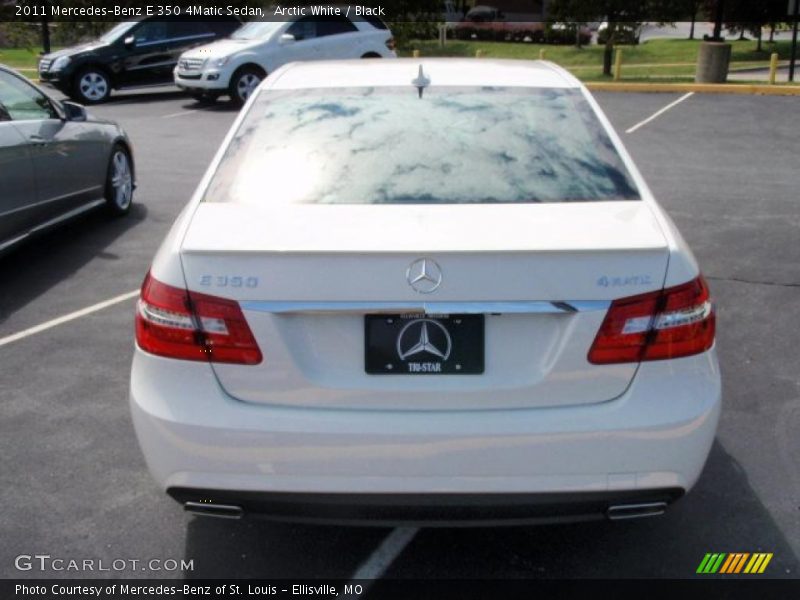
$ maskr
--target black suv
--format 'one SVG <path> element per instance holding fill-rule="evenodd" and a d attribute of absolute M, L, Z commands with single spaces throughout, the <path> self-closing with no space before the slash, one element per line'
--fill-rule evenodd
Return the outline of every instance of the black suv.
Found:
<path fill-rule="evenodd" d="M 95 41 L 57 51 L 42 57 L 39 63 L 39 79 L 52 85 L 81 103 L 90 104 L 106 101 L 113 89 L 173 83 L 173 70 L 182 52 L 189 48 L 228 36 L 240 26 L 241 22 L 234 18 L 220 18 L 213 21 L 183 17 L 172 19 L 160 17 L 119 23 Z"/>

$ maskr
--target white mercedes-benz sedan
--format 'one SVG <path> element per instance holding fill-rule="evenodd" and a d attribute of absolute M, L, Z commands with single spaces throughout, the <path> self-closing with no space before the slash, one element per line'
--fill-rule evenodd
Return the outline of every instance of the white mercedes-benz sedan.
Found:
<path fill-rule="evenodd" d="M 696 483 L 713 442 L 721 405 L 720 375 L 714 346 L 715 316 L 709 290 L 686 243 L 656 201 L 604 114 L 584 87 L 565 71 L 547 62 L 406 59 L 290 64 L 273 73 L 248 100 L 196 191 L 159 250 L 143 284 L 136 314 L 136 345 L 130 391 L 133 420 L 148 465 L 162 489 L 192 512 L 228 517 L 248 515 L 335 522 L 511 523 L 598 518 L 622 519 L 658 514 Z"/>

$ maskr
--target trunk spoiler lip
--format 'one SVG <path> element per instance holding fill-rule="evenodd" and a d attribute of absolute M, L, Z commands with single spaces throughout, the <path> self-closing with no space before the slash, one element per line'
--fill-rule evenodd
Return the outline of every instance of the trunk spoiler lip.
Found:
<path fill-rule="evenodd" d="M 241 301 L 240 305 L 243 310 L 279 314 L 420 314 L 428 315 L 443 314 L 569 314 L 583 312 L 606 311 L 611 304 L 610 300 L 578 301 L 482 301 L 437 301 L 433 302 L 411 301 L 388 302 L 382 301 Z"/>

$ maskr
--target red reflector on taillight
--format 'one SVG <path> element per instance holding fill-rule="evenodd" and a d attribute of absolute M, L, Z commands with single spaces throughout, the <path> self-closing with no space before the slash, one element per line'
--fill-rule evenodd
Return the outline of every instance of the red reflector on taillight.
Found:
<path fill-rule="evenodd" d="M 386 40 L 385 44 L 387 48 L 388 49 L 392 51 L 396 50 L 396 43 L 395 38 L 391 37 Z"/>
<path fill-rule="evenodd" d="M 659 291 L 621 299 L 613 301 L 590 350 L 588 357 L 589 362 L 596 364 L 605 364 L 667 359 L 698 354 L 710 348 L 713 344 L 715 332 L 715 316 L 708 287 L 703 277 L 699 277 L 687 283 Z"/>
<path fill-rule="evenodd" d="M 136 340 L 142 349 L 153 354 L 179 359 L 257 365 L 262 359 L 261 353 L 238 303 L 231 300 L 193 292 L 167 285 L 155 279 L 148 273 L 143 283 L 136 313 Z"/>

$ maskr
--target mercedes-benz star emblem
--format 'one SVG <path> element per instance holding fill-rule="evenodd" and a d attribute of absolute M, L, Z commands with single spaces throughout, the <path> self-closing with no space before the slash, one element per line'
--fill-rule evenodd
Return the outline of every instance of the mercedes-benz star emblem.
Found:
<path fill-rule="evenodd" d="M 444 361 L 449 358 L 452 348 L 452 341 L 449 333 L 445 327 L 437 321 L 430 319 L 416 319 L 411 321 L 402 328 L 397 339 L 397 352 L 400 359 L 405 360 L 410 357 L 426 352 Z"/>
<path fill-rule="evenodd" d="M 437 289 L 441 284 L 442 280 L 442 272 L 440 267 L 434 260 L 427 258 L 422 258 L 413 262 L 409 267 L 406 274 L 408 283 L 417 292 L 425 294 L 431 293 Z"/>

